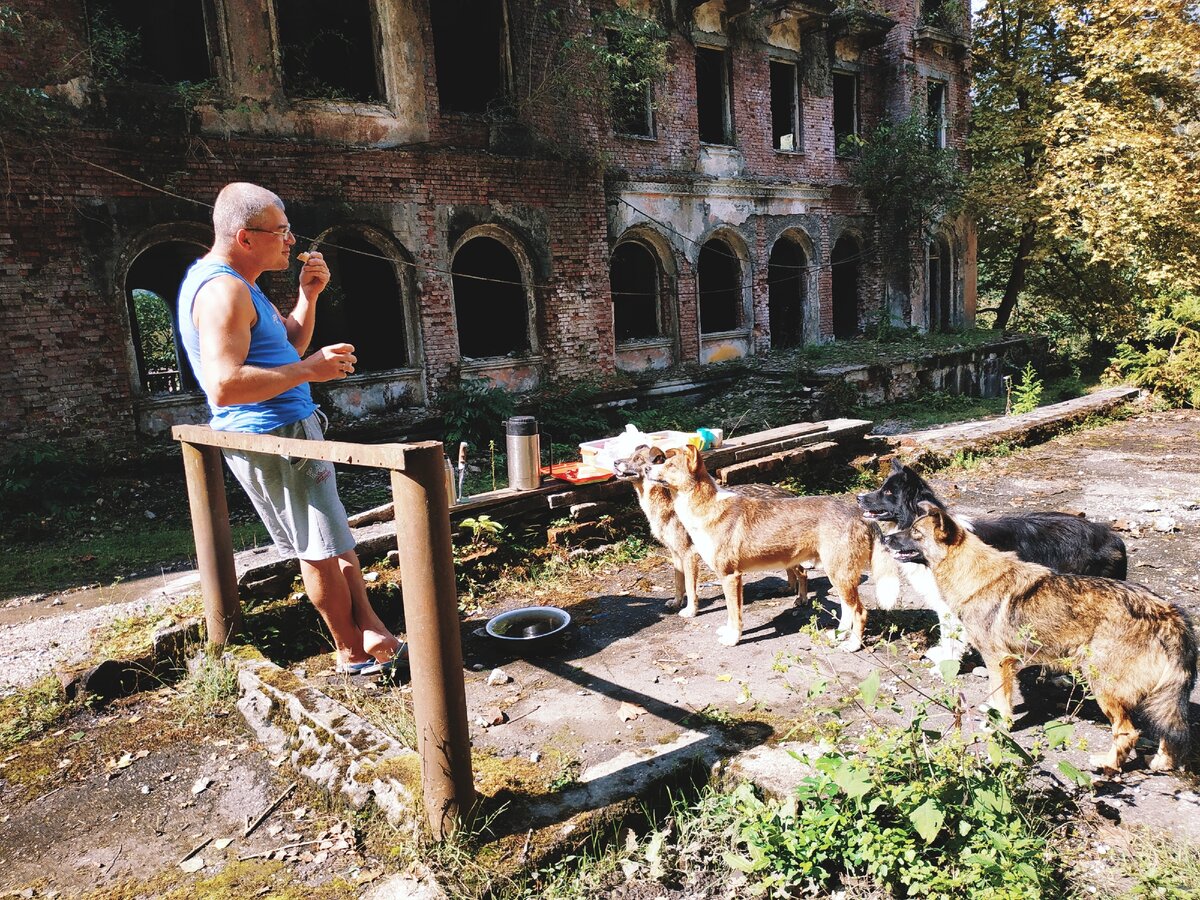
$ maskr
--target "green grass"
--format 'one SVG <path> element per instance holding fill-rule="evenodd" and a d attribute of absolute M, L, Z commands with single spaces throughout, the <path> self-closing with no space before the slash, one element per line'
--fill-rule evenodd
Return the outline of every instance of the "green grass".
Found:
<path fill-rule="evenodd" d="M 20 688 L 13 694 L 0 698 L 0 754 L 7 755 L 18 743 L 38 737 L 63 718 L 72 705 L 65 699 L 57 677 L 46 676 L 25 687 Z"/>
<path fill-rule="evenodd" d="M 1143 831 L 1137 835 L 1127 850 L 1121 854 L 1118 864 L 1124 874 L 1133 880 L 1133 887 L 1121 896 L 1130 900 L 1158 900 L 1192 900 L 1200 890 L 1200 848 L 1194 845 L 1176 842 L 1165 836 Z"/>
<path fill-rule="evenodd" d="M 35 593 L 49 593 L 88 583 L 111 584 L 135 573 L 158 572 L 160 566 L 172 566 L 194 559 L 194 542 L 190 524 L 159 525 L 134 519 L 110 524 L 105 533 L 63 534 L 32 542 L 10 543 L 4 554 L 0 554 L 0 595 L 4 597 Z M 265 528 L 257 522 L 232 525 L 235 551 L 270 544 Z"/>
<path fill-rule="evenodd" d="M 851 413 L 852 417 L 877 420 L 883 418 L 902 421 L 908 430 L 919 430 L 946 423 L 970 421 L 1004 414 L 1005 397 L 981 398 L 937 392 L 932 392 L 920 398 L 882 406 L 855 406 Z"/>
<path fill-rule="evenodd" d="M 809 370 L 833 366 L 857 364 L 888 364 L 917 358 L 928 353 L 944 352 L 952 349 L 976 347 L 997 341 L 1002 335 L 990 330 L 974 329 L 969 331 L 925 334 L 903 330 L 897 330 L 896 340 L 885 341 L 875 340 L 863 336 L 822 344 L 807 345 L 798 351 L 791 351 L 800 366 Z"/>

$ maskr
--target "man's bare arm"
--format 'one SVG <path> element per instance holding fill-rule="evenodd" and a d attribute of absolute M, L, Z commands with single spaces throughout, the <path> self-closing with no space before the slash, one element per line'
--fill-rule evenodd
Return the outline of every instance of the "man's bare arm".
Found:
<path fill-rule="evenodd" d="M 315 324 L 317 298 L 327 285 L 330 279 L 330 273 L 321 253 L 315 250 L 301 255 L 303 264 L 300 274 L 299 292 L 296 304 L 285 321 L 289 341 L 303 356 L 311 340 Z"/>
<path fill-rule="evenodd" d="M 270 399 L 302 383 L 327 381 L 344 377 L 352 371 L 355 360 L 351 344 L 338 344 L 323 348 L 302 361 L 271 368 L 250 366 L 245 363 L 250 344 L 250 334 L 256 315 L 248 287 L 232 275 L 212 279 L 197 293 L 192 313 L 200 336 L 200 352 L 205 391 L 212 402 L 220 406 L 254 403 Z"/>

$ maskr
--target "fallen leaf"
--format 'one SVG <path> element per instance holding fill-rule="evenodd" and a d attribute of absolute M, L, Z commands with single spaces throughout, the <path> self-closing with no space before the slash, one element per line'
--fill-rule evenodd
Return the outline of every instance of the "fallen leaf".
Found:
<path fill-rule="evenodd" d="M 216 849 L 221 850 L 225 849 L 233 842 L 233 838 L 222 838 L 214 841 L 213 845 Z"/>
<path fill-rule="evenodd" d="M 127 722 L 130 724 L 134 724 L 142 719 L 142 714 L 134 714 L 128 718 Z"/>
<path fill-rule="evenodd" d="M 729 682 L 732 678 L 732 674 L 727 673 L 716 676 L 716 680 L 719 682 Z"/>
<path fill-rule="evenodd" d="M 207 777 L 201 777 L 196 780 L 193 785 L 191 791 L 192 795 L 197 795 L 207 790 L 212 783 L 212 779 Z"/>
<path fill-rule="evenodd" d="M 126 752 L 116 761 L 115 766 L 116 768 L 121 769 L 125 768 L 131 765 L 134 759 L 131 753 Z"/>
<path fill-rule="evenodd" d="M 625 701 L 621 703 L 618 712 L 618 717 L 623 721 L 629 721 L 636 718 L 646 711 L 638 706 Z"/>
<path fill-rule="evenodd" d="M 141 749 L 133 755 L 133 759 L 135 760 L 144 758 L 149 755 L 149 750 L 145 749 Z"/>
<path fill-rule="evenodd" d="M 180 863 L 179 866 L 184 872 L 191 873 L 197 872 L 205 867 L 205 862 L 200 856 L 194 856 Z"/>

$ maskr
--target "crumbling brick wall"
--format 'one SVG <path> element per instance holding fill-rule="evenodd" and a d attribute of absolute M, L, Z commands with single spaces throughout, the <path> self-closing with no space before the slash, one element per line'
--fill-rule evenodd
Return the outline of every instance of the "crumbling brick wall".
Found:
<path fill-rule="evenodd" d="M 877 237 L 871 211 L 847 186 L 847 162 L 835 154 L 829 72 L 840 67 L 859 74 L 860 126 L 919 107 L 931 73 L 950 83 L 951 144 L 960 147 L 966 128 L 968 61 L 955 46 L 918 40 L 917 0 L 888 0 L 883 9 L 898 23 L 876 44 L 833 39 L 825 3 L 796 4 L 817 9 L 790 51 L 763 40 L 772 15 L 755 10 L 731 20 L 710 2 L 696 15 L 725 23 L 718 35 L 670 22 L 669 75 L 655 87 L 655 134 L 651 139 L 617 136 L 595 95 L 539 93 L 530 84 L 537 67 L 513 60 L 517 116 L 446 113 L 440 109 L 429 0 L 378 0 L 389 105 L 289 100 L 273 65 L 275 46 L 267 0 L 215 0 L 214 91 L 201 96 L 169 88 L 88 83 L 85 23 L 78 3 L 36 0 L 21 6 L 29 39 L 0 46 L 0 80 L 6 88 L 45 85 L 69 108 L 61 123 L 47 122 L 5 146 L 3 191 L 0 195 L 0 335 L 8 352 L 0 357 L 0 436 L 7 440 L 68 440 L 113 451 L 133 450 L 140 429 L 198 415 L 195 398 L 146 396 L 140 384 L 125 279 L 138 254 L 162 239 L 195 244 L 198 256 L 209 239 L 207 204 L 228 180 L 257 180 L 282 194 L 296 233 L 311 238 L 333 227 L 369 227 L 394 243 L 403 295 L 416 325 L 415 402 L 432 402 L 455 379 L 461 364 L 450 275 L 455 243 L 471 226 L 501 229 L 527 259 L 533 280 L 535 353 L 529 366 L 535 380 L 603 375 L 616 371 L 608 262 L 613 246 L 635 225 L 656 232 L 675 295 L 663 298 L 676 363 L 701 359 L 696 263 L 703 239 L 724 229 L 746 245 L 748 353 L 771 347 L 766 263 L 780 234 L 804 233 L 810 254 L 814 339 L 827 339 L 833 332 L 830 254 L 838 236 L 848 229 L 863 238 L 860 296 L 864 314 L 884 295 L 881 274 L 869 255 Z M 730 148 L 701 147 L 695 110 L 696 41 L 716 41 L 730 53 L 734 132 Z M 536 60 L 552 59 L 566 37 L 591 26 L 587 8 L 564 0 L 539 5 L 561 13 L 553 28 L 524 0 L 508 0 L 513 28 L 523 29 L 512 47 Z M 803 153 L 771 149 L 770 58 L 787 53 L 801 61 Z M 962 249 L 964 302 L 973 306 L 973 238 L 967 223 L 954 224 Z M 263 282 L 285 309 L 294 286 L 285 274 Z M 365 394 L 382 379 L 359 384 Z"/>

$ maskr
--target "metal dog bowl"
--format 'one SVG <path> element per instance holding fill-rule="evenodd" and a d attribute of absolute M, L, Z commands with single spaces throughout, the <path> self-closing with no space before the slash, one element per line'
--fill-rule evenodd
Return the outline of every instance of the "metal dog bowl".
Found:
<path fill-rule="evenodd" d="M 561 608 L 546 606 L 535 606 L 521 608 L 502 613 L 490 619 L 485 626 L 486 634 L 499 641 L 506 642 L 511 648 L 525 652 L 543 647 L 553 639 L 562 637 L 571 622 L 571 615 Z"/>

